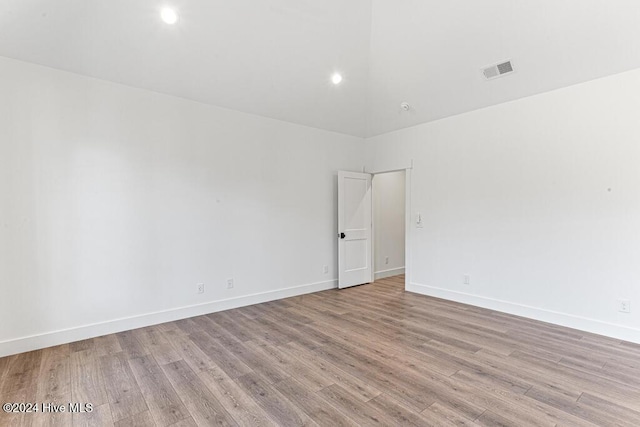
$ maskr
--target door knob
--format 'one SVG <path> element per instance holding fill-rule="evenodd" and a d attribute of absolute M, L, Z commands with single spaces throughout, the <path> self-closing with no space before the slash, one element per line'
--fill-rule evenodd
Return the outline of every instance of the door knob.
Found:
<path fill-rule="evenodd" d="M 340 235 L 340 239 L 344 239 L 346 237 L 345 233 L 341 232 Z"/>

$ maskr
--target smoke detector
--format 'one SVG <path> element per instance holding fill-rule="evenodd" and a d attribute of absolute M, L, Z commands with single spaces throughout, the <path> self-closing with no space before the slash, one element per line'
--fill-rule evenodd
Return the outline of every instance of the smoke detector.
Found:
<path fill-rule="evenodd" d="M 513 67 L 512 63 L 510 60 L 503 62 L 481 69 L 486 80 L 492 80 L 512 73 L 515 71 Z"/>
<path fill-rule="evenodd" d="M 409 111 L 411 108 L 411 107 L 408 102 L 403 102 L 400 104 L 400 108 L 405 111 Z"/>

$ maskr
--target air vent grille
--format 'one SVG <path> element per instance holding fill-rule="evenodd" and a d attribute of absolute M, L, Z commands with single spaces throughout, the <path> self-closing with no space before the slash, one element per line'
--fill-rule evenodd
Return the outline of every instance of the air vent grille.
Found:
<path fill-rule="evenodd" d="M 483 75 L 487 80 L 491 80 L 505 75 L 514 72 L 514 69 L 512 65 L 511 61 L 506 61 L 483 69 Z"/>

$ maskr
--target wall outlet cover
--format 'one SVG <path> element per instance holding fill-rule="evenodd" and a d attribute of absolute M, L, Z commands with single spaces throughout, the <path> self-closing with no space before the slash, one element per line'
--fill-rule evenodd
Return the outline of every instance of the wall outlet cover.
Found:
<path fill-rule="evenodd" d="M 631 313 L 630 300 L 619 299 L 618 302 L 618 311 L 625 313 Z"/>

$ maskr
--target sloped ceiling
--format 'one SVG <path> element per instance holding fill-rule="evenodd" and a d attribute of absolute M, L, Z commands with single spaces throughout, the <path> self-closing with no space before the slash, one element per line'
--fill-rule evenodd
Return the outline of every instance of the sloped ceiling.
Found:
<path fill-rule="evenodd" d="M 640 3 L 636 0 L 543 0 L 529 1 L 495 0 L 242 0 L 225 1 L 211 0 L 0 0 L 0 55 L 241 111 L 362 137 L 375 135 L 640 67 Z M 512 59 L 516 72 L 499 80 L 484 81 L 480 68 L 508 59 Z M 159 19 L 159 9 L 168 5 L 177 9 L 181 19 L 176 26 L 168 26 Z M 339 71 L 345 79 L 338 87 L 331 84 L 330 75 Z M 400 102 L 408 102 L 412 107 L 407 113 L 400 108 Z"/>
<path fill-rule="evenodd" d="M 0 0 L 0 55 L 250 113 L 353 135 L 365 135 L 366 98 L 371 16 L 371 0 L 54 0 Z M 168 4 L 178 11 L 180 18 L 176 25 L 170 27 L 160 20 L 160 10 Z M 338 87 L 331 85 L 330 76 L 335 70 L 344 73 L 344 84 Z"/>
<path fill-rule="evenodd" d="M 369 134 L 374 135 L 540 93 L 640 67 L 640 0 L 448 0 L 444 1 L 404 0 L 373 0 L 370 108 Z M 481 72 L 482 68 L 511 58 L 516 72 L 500 79 L 486 81 Z M 413 107 L 408 113 L 401 112 L 400 102 L 407 102 Z"/>

